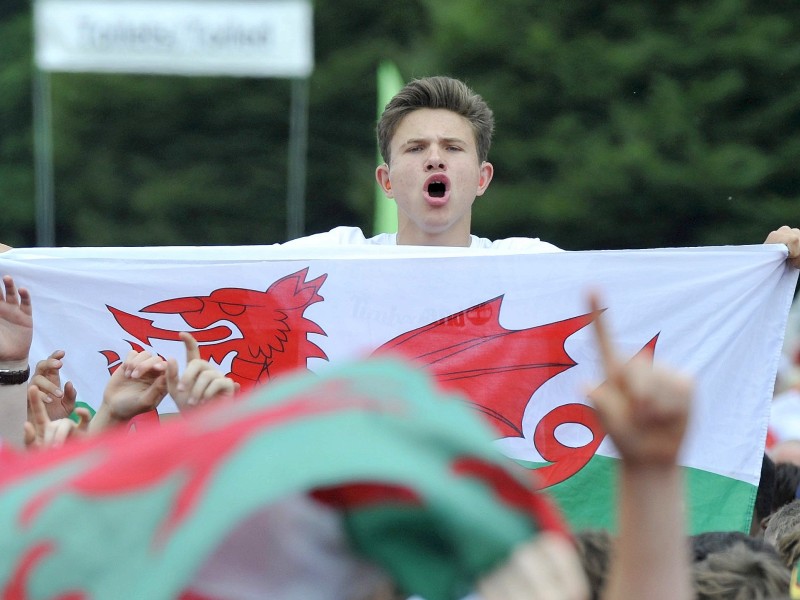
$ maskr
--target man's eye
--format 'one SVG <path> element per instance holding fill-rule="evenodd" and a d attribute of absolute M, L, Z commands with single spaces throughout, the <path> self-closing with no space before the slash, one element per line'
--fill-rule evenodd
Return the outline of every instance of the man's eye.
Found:
<path fill-rule="evenodd" d="M 449 151 L 461 151 L 462 149 L 461 147 L 455 146 L 448 146 L 447 149 Z"/>
<path fill-rule="evenodd" d="M 418 152 L 422 150 L 422 147 L 420 146 L 412 146 L 407 149 L 408 152 Z"/>

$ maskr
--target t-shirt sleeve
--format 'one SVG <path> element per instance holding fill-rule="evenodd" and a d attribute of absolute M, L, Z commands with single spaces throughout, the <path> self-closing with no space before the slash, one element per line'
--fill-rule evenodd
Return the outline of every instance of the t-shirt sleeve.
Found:
<path fill-rule="evenodd" d="M 362 245 L 368 243 L 361 229 L 356 227 L 339 226 L 327 232 L 318 233 L 288 241 L 279 245 L 283 247 L 296 248 L 312 248 L 329 246 L 350 245 Z"/>

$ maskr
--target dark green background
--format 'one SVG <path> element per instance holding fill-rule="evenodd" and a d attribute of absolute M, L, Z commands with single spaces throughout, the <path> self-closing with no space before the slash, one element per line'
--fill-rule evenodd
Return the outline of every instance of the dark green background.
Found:
<path fill-rule="evenodd" d="M 363 0 L 318 0 L 314 3 L 316 68 L 311 81 L 306 232 L 317 232 L 345 223 L 371 230 L 374 192 L 376 93 L 375 70 L 381 59 L 395 60 L 405 78 L 442 73 L 465 79 L 488 100 L 496 113 L 497 131 L 490 157 L 497 171 L 491 189 L 476 205 L 473 232 L 488 237 L 536 235 L 567 249 L 646 247 L 762 242 L 768 232 L 784 223 L 797 225 L 800 176 L 800 3 L 772 0 L 535 2 L 518 0 L 412 0 L 387 3 Z M 203 78 L 83 74 L 51 75 L 58 245 L 246 244 L 285 241 L 286 171 L 290 82 L 277 79 Z M 0 241 L 18 246 L 35 244 L 31 89 L 32 37 L 29 1 L 5 0 L 0 8 Z"/>

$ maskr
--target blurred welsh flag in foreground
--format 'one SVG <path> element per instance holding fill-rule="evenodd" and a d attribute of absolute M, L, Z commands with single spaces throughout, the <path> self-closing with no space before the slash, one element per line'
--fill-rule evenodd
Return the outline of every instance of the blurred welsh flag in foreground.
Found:
<path fill-rule="evenodd" d="M 323 375 L 288 378 L 238 401 L 209 406 L 161 428 L 130 435 L 120 431 L 48 452 L 4 457 L 0 488 L 0 556 L 0 598 L 220 599 L 258 597 L 333 600 L 361 597 L 387 575 L 405 591 L 436 600 L 464 597 L 477 577 L 504 558 L 513 546 L 543 529 L 562 530 L 557 513 L 534 489 L 535 473 L 517 467 L 491 447 L 489 429 L 460 399 L 439 394 L 423 375 L 391 359 L 374 360 Z"/>
<path fill-rule="evenodd" d="M 616 453 L 584 398 L 585 387 L 603 382 L 585 300 L 586 289 L 600 289 L 614 342 L 628 355 L 643 353 L 696 377 L 697 393 L 689 435 L 680 459 L 686 470 L 691 531 L 749 528 L 767 429 L 772 391 L 797 272 L 786 266 L 783 246 L 762 246 L 525 254 L 453 248 L 357 247 L 306 249 L 266 247 L 19 249 L 0 255 L 0 267 L 33 294 L 35 326 L 33 361 L 59 348 L 66 350 L 64 376 L 74 381 L 81 401 L 97 406 L 109 374 L 132 347 L 179 358 L 184 353 L 177 332 L 190 330 L 200 343 L 202 355 L 249 389 L 266 385 L 266 395 L 284 375 L 301 370 L 324 376 L 343 365 L 372 356 L 399 355 L 435 379 L 441 388 L 458 395 L 489 426 L 497 450 L 527 467 L 536 468 L 538 481 L 555 497 L 573 526 L 613 527 Z M 3 495 L 25 509 L 4 510 L 10 531 L 32 531 L 47 512 L 71 496 L 27 472 L 5 483 Z M 335 445 L 362 435 L 348 425 L 338 436 L 308 436 L 300 464 L 294 451 L 270 450 L 269 461 L 284 476 L 322 465 L 329 474 Z M 262 464 L 246 465 L 218 486 L 210 473 L 190 489 L 196 506 L 210 494 L 223 494 L 227 503 L 249 502 L 247 482 L 264 479 Z M 151 514 L 158 541 L 175 533 L 191 512 L 181 482 L 148 493 L 165 494 L 170 514 Z M 115 529 L 107 528 L 91 543 L 120 545 L 143 526 L 120 522 Z M 104 501 L 89 509 L 60 514 L 70 526 L 83 527 L 111 506 Z M 378 472 L 407 453 L 365 445 Z M 47 546 L 32 555 L 18 550 L 16 568 L 44 569 Z M 91 467 L 80 462 L 42 467 L 48 476 L 73 477 Z M 113 471 L 121 490 L 139 476 L 139 457 Z M 172 452 L 153 436 L 152 462 Z M 384 394 L 394 394 L 394 384 L 379 386 Z M 232 516 L 220 529 L 238 524 Z M 175 410 L 168 399 L 161 411 Z M 231 404 L 214 417 L 222 420 Z M 138 495 L 126 508 L 140 505 Z"/>

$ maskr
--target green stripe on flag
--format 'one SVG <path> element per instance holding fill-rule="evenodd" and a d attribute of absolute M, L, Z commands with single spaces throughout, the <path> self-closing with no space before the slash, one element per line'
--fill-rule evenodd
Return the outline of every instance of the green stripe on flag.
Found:
<path fill-rule="evenodd" d="M 757 486 L 731 478 L 697 469 L 684 467 L 688 511 L 687 518 L 690 535 L 706 531 L 719 531 L 736 530 L 748 533 L 757 490 Z M 595 455 L 585 467 L 571 478 L 546 490 L 556 500 L 573 529 L 616 529 L 616 471 L 619 463 L 618 459 Z M 528 467 L 538 467 L 544 464 L 522 463 Z"/>

